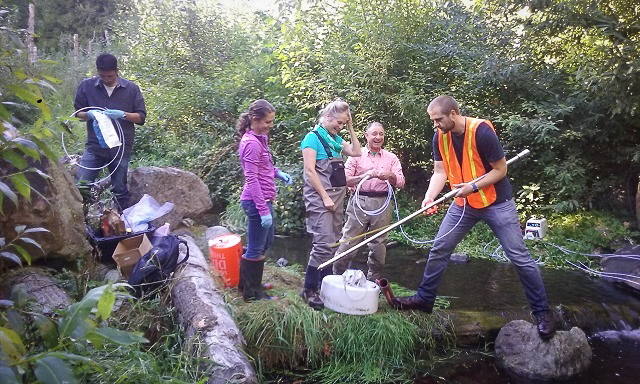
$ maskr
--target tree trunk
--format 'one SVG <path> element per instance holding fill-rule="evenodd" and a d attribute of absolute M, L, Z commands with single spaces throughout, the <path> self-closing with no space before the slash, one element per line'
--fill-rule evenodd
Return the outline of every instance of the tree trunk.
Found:
<path fill-rule="evenodd" d="M 42 270 L 37 268 L 22 268 L 7 274 L 3 279 L 3 286 L 5 293 L 5 297 L 10 297 L 10 293 L 13 288 L 17 287 L 23 291 L 27 297 L 33 298 L 44 314 L 52 314 L 55 310 L 67 308 L 73 303 L 67 293 L 57 285 L 55 281 Z"/>
<path fill-rule="evenodd" d="M 34 63 L 37 59 L 37 49 L 34 43 L 33 37 L 35 33 L 35 8 L 34 4 L 29 4 L 29 8 L 28 24 L 26 40 L 27 50 L 27 54 L 29 63 Z"/>
<path fill-rule="evenodd" d="M 76 64 L 77 66 L 78 60 L 78 51 L 79 47 L 78 38 L 78 34 L 74 34 L 73 37 L 73 50 L 74 64 Z"/>
<path fill-rule="evenodd" d="M 245 341 L 235 322 L 226 309 L 226 305 L 211 276 L 208 264 L 205 259 L 202 252 L 191 237 L 183 236 L 189 246 L 189 260 L 176 272 L 172 289 L 173 303 L 177 311 L 179 320 L 185 328 L 189 340 L 203 348 L 202 352 L 211 363 L 207 369 L 209 377 L 208 383 L 258 383 L 255 371 L 243 350 Z"/>

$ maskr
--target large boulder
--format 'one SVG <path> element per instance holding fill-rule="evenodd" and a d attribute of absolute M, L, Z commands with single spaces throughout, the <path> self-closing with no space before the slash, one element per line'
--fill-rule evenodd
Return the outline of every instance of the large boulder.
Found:
<path fill-rule="evenodd" d="M 159 203 L 171 202 L 175 205 L 172 211 L 152 222 L 157 227 L 168 221 L 172 229 L 178 227 L 184 218 L 197 218 L 213 207 L 208 188 L 204 182 L 193 173 L 172 167 L 160 167 L 151 166 L 147 167 L 139 167 L 130 173 L 128 182 L 132 205 L 137 202 L 145 193 L 150 195 Z"/>
<path fill-rule="evenodd" d="M 52 258 L 58 258 L 68 261 L 72 261 L 90 254 L 91 248 L 86 238 L 86 231 L 81 196 L 72 177 L 64 167 L 57 163 L 43 157 L 41 161 L 30 161 L 30 165 L 49 175 L 50 180 L 32 172 L 25 173 L 31 187 L 37 192 L 31 191 L 31 202 L 21 197 L 17 208 L 6 197 L 3 202 L 3 209 L 4 215 L 0 215 L 0 233 L 9 240 L 16 236 L 15 227 L 19 225 L 25 225 L 29 228 L 34 227 L 43 227 L 52 233 L 35 233 L 30 236 L 42 246 L 44 253 L 32 245 L 25 245 L 33 260 L 45 257 Z M 0 164 L 4 172 L 8 169 L 6 164 Z"/>
<path fill-rule="evenodd" d="M 615 255 L 610 256 L 606 256 L 601 259 L 601 264 L 605 273 L 604 278 L 621 286 L 635 291 L 635 293 L 640 293 L 640 256 L 640 245 L 633 245 L 629 244 L 615 252 Z"/>
<path fill-rule="evenodd" d="M 559 380 L 571 378 L 585 371 L 591 362 L 592 352 L 585 334 L 581 329 L 574 327 L 569 331 L 558 331 L 551 340 L 543 340 L 539 337 L 536 326 L 524 320 L 516 320 L 508 323 L 501 329 L 495 342 L 495 351 L 499 364 L 516 376 L 534 380 Z"/>

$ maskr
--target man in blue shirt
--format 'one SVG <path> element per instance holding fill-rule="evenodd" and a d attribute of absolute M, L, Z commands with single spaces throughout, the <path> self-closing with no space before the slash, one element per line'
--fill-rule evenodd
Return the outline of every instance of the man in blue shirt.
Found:
<path fill-rule="evenodd" d="M 78 180 L 93 183 L 102 167 L 106 165 L 111 173 L 111 188 L 121 211 L 130 206 L 129 193 L 127 187 L 127 172 L 134 140 L 135 132 L 134 124 L 143 125 L 146 117 L 146 109 L 142 93 L 136 84 L 119 76 L 118 71 L 117 60 L 112 54 L 104 53 L 97 57 L 96 64 L 98 75 L 84 80 L 80 84 L 77 90 L 74 102 L 74 106 L 76 110 L 89 107 L 96 107 L 96 109 L 88 109 L 77 113 L 77 117 L 83 120 L 87 120 L 87 139 L 85 145 L 85 150 L 79 163 L 80 167 L 77 173 Z M 122 129 L 121 143 L 122 147 L 109 148 L 104 146 L 104 141 L 99 139 L 93 129 L 95 117 L 95 111 L 100 111 L 120 125 Z"/>

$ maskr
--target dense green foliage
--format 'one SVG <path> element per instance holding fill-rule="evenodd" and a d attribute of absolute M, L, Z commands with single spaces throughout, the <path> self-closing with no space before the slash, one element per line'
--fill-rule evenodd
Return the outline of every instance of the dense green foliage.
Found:
<path fill-rule="evenodd" d="M 43 314 L 41 308 L 24 294 L 18 284 L 14 290 L 11 300 L 0 300 L 0 345 L 3 352 L 0 358 L 0 382 L 7 383 L 38 382 L 43 384 L 54 383 L 99 382 L 122 383 L 142 382 L 147 383 L 165 383 L 168 376 L 176 383 L 190 383 L 201 382 L 206 376 L 199 366 L 197 345 L 188 346 L 182 339 L 183 332 L 177 323 L 171 306 L 166 305 L 166 295 L 157 295 L 155 299 L 134 301 L 132 297 L 122 290 L 124 283 L 93 288 L 76 303 L 59 311 L 52 317 Z"/>
<path fill-rule="evenodd" d="M 151 0 L 137 3 L 137 10 L 117 33 L 124 42 L 127 74 L 142 84 L 152 111 L 138 142 L 141 161 L 178 164 L 197 171 L 211 187 L 214 201 L 223 208 L 242 181 L 233 145 L 233 122 L 253 98 L 265 97 L 278 108 L 278 121 L 271 138 L 278 159 L 292 169 L 300 169 L 299 141 L 310 128 L 321 105 L 339 95 L 352 103 L 356 126 L 362 128 L 371 120 L 381 120 L 387 129 L 387 148 L 398 154 L 414 191 L 424 190 L 430 173 L 432 131 L 424 106 L 439 93 L 452 93 L 461 103 L 465 113 L 494 120 L 508 155 L 530 147 L 535 157 L 511 173 L 517 187 L 536 191 L 538 208 L 570 211 L 585 208 L 632 209 L 628 203 L 637 182 L 639 125 L 634 119 L 636 110 L 634 60 L 638 60 L 636 21 L 623 5 L 609 7 L 588 2 L 552 3 L 522 12 L 523 4 L 488 2 L 472 9 L 451 1 L 446 8 L 439 2 L 405 1 L 390 3 L 383 1 L 347 1 L 336 6 L 316 1 L 305 7 L 296 2 L 281 2 L 279 17 L 257 14 L 215 12 L 212 6 Z"/>

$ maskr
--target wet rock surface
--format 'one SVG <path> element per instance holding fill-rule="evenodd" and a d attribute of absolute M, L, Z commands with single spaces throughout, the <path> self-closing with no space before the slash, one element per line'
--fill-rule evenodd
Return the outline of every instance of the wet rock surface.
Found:
<path fill-rule="evenodd" d="M 515 376 L 535 380 L 561 380 L 571 378 L 585 371 L 590 365 L 592 353 L 585 334 L 581 329 L 575 327 L 568 331 L 558 331 L 551 340 L 543 340 L 539 337 L 536 326 L 523 320 L 516 320 L 509 323 L 502 328 L 495 342 L 495 351 L 499 364 Z"/>

